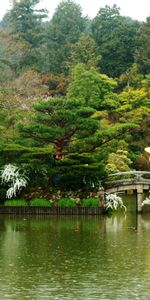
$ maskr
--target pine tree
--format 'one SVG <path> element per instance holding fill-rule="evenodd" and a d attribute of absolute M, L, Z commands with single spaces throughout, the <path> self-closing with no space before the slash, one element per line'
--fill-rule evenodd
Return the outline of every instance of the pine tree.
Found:
<path fill-rule="evenodd" d="M 40 54 L 39 48 L 43 41 L 43 33 L 44 29 L 43 26 L 42 21 L 47 15 L 45 9 L 37 10 L 36 6 L 39 2 L 39 0 L 22 0 L 20 1 L 14 0 L 12 9 L 6 14 L 5 18 L 7 25 L 5 30 L 7 34 L 6 41 L 6 45 L 5 47 L 8 58 L 10 61 L 10 63 L 15 70 L 18 75 L 21 71 L 30 67 L 35 67 L 39 58 Z"/>
<path fill-rule="evenodd" d="M 72 144 L 77 143 L 80 139 L 84 144 L 84 138 L 86 141 L 87 138 L 95 133 L 99 126 L 99 122 L 91 117 L 95 111 L 94 109 L 89 107 L 85 107 L 83 102 L 79 100 L 73 100 L 61 98 L 54 98 L 47 101 L 44 100 L 34 105 L 35 113 L 30 123 L 26 124 L 20 124 L 20 130 L 24 135 L 26 137 L 30 137 L 40 145 L 53 145 L 53 150 L 54 158 L 57 160 L 64 158 L 70 151 Z"/>

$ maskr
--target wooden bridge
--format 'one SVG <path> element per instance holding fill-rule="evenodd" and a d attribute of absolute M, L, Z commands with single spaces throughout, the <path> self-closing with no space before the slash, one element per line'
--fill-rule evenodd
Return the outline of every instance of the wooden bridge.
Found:
<path fill-rule="evenodd" d="M 122 172 L 116 173 L 109 175 L 110 181 L 105 182 L 105 191 L 109 193 L 115 193 L 119 192 L 128 191 L 133 190 L 131 191 L 136 191 L 136 208 L 138 213 L 141 213 L 142 211 L 142 203 L 144 199 L 143 198 L 143 192 L 150 189 L 150 172 L 143 171 L 132 171 L 130 172 Z M 145 175 L 147 175 L 149 178 L 144 178 Z M 112 181 L 112 177 L 115 177 L 114 181 L 113 179 Z"/>

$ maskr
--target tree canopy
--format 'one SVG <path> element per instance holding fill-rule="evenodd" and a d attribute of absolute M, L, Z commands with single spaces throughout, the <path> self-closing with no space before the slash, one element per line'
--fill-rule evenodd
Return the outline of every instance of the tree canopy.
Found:
<path fill-rule="evenodd" d="M 11 8 L 5 15 L 0 24 L 0 129 L 1 138 L 0 143 L 0 165 L 14 163 L 27 169 L 30 174 L 34 175 L 31 184 L 34 189 L 39 183 L 39 172 L 42 172 L 43 180 L 41 184 L 63 189 L 81 189 L 86 186 L 98 185 L 112 170 L 149 169 L 148 159 L 144 152 L 144 148 L 150 144 L 150 44 L 150 17 L 144 22 L 139 22 L 121 14 L 117 5 L 101 7 L 95 17 L 91 19 L 83 15 L 81 6 L 72 0 L 61 1 L 50 19 L 45 9 L 38 9 L 39 0 L 13 0 Z"/>

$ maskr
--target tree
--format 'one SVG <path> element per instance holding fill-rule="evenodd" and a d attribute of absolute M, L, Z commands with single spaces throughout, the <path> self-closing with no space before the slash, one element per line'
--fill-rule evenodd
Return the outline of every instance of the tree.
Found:
<path fill-rule="evenodd" d="M 130 67 L 134 62 L 134 55 L 136 47 L 136 36 L 139 26 L 138 22 L 126 17 L 121 16 L 119 8 L 114 4 L 112 8 L 106 5 L 105 7 L 101 9 L 93 21 L 92 28 L 93 36 L 100 50 L 100 54 L 102 58 L 99 65 L 102 73 L 104 73 L 112 77 L 117 77 L 126 71 L 126 69 Z"/>
<path fill-rule="evenodd" d="M 8 55 L 6 53 L 6 48 L 8 44 L 7 43 L 8 38 L 8 34 L 5 32 L 3 28 L 0 28 L 0 66 L 1 70 L 0 77 L 0 86 L 3 86 L 9 82 L 14 78 L 14 74 L 12 68 L 12 66 L 8 58 Z"/>
<path fill-rule="evenodd" d="M 149 99 L 147 93 L 144 89 L 135 89 L 131 88 L 129 89 L 124 91 L 119 95 L 120 101 L 120 106 L 117 110 L 120 116 L 120 121 L 131 120 L 136 124 L 141 124 L 145 118 L 149 115 L 150 111 L 150 106 Z"/>
<path fill-rule="evenodd" d="M 126 156 L 128 155 L 127 151 L 119 150 L 116 151 L 118 152 L 109 154 L 107 163 L 106 168 L 106 170 L 108 174 L 120 172 L 125 172 L 130 171 L 130 167 L 128 166 L 133 162 Z"/>
<path fill-rule="evenodd" d="M 150 88 L 150 74 L 146 74 L 148 75 L 145 75 L 145 77 L 142 81 L 142 86 L 147 90 L 149 90 Z"/>
<path fill-rule="evenodd" d="M 150 135 L 150 119 L 149 117 L 150 111 L 149 94 L 145 88 L 136 89 L 130 88 L 120 93 L 119 97 L 120 99 L 120 105 L 118 109 L 116 109 L 116 111 L 118 115 L 118 122 L 131 122 L 136 125 L 134 129 L 130 134 L 131 135 L 126 135 L 126 141 L 128 142 L 130 153 L 130 157 L 134 163 L 134 167 L 136 168 L 136 162 L 143 151 L 144 151 L 145 145 L 149 145 L 150 141 L 149 137 Z"/>
<path fill-rule="evenodd" d="M 84 30 L 86 25 L 86 19 L 82 16 L 82 12 L 81 7 L 71 0 L 62 1 L 58 6 L 50 22 L 47 27 L 47 34 L 45 44 L 43 51 L 43 59 L 41 68 L 44 72 L 48 72 L 56 74 L 67 73 L 68 71 L 68 67 L 66 64 L 70 55 L 71 50 L 71 46 L 79 40 L 81 34 Z"/>
<path fill-rule="evenodd" d="M 135 57 L 135 61 L 136 61 L 139 67 L 140 72 L 142 72 L 142 74 L 149 74 L 150 72 L 150 17 L 148 17 L 146 21 L 141 24 L 139 31 L 137 35 L 137 41 L 138 45 Z"/>
<path fill-rule="evenodd" d="M 115 80 L 111 78 L 104 74 L 99 74 L 96 69 L 92 67 L 88 70 L 84 64 L 77 64 L 72 71 L 72 74 L 70 82 L 68 88 L 68 97 L 73 97 L 77 99 L 81 99 L 84 104 L 92 106 L 98 110 L 115 107 L 117 106 L 117 98 L 114 94 L 113 96 L 113 90 L 116 86 L 117 84 Z"/>
<path fill-rule="evenodd" d="M 72 45 L 70 57 L 68 63 L 70 67 L 71 68 L 72 68 L 78 63 L 83 63 L 89 70 L 91 67 L 95 67 L 96 68 L 100 61 L 101 57 L 99 54 L 99 51 L 97 46 L 94 40 L 89 34 L 85 33 L 84 32 L 76 43 Z"/>
<path fill-rule="evenodd" d="M 87 139 L 89 135 L 93 134 L 97 129 L 99 125 L 98 121 L 91 117 L 95 110 L 89 107 L 85 107 L 80 100 L 68 100 L 61 98 L 55 98 L 46 101 L 42 101 L 34 105 L 35 113 L 31 122 L 27 124 L 20 124 L 20 130 L 25 136 L 30 137 L 34 140 L 41 145 L 40 143 L 53 146 L 54 159 L 58 160 L 62 159 L 69 151 L 70 146 L 71 148 L 71 143 L 75 143 L 79 140 Z"/>
<path fill-rule="evenodd" d="M 143 76 L 144 75 L 140 74 L 139 69 L 136 63 L 135 63 L 130 67 L 122 74 L 121 75 L 118 80 L 119 87 L 123 87 L 128 89 L 128 88 L 132 87 L 137 88 L 141 86 L 141 82 L 143 78 Z"/>
<path fill-rule="evenodd" d="M 42 97 L 47 96 L 48 92 L 48 87 L 47 85 L 43 83 L 43 77 L 41 73 L 31 70 L 33 69 L 28 69 L 28 70 L 24 72 L 17 78 L 11 83 L 13 91 L 15 91 L 16 94 L 20 103 L 20 107 L 23 108 L 31 108 L 32 103 L 37 101 L 38 98 L 38 100 Z"/>
<path fill-rule="evenodd" d="M 48 88 L 48 95 L 53 97 L 57 97 L 64 96 L 66 95 L 66 91 L 68 83 L 68 80 L 64 74 L 56 75 L 55 75 L 51 73 L 43 73 L 42 76 L 42 81 L 44 86 L 45 84 Z"/>
<path fill-rule="evenodd" d="M 39 2 L 39 0 L 19 0 L 21 1 L 14 0 L 12 9 L 8 12 L 5 18 L 7 22 L 6 30 L 7 36 L 6 50 L 9 60 L 16 72 L 20 72 L 22 69 L 30 67 L 35 67 L 37 63 L 39 56 L 38 58 L 40 52 L 38 50 L 43 40 L 43 29 L 42 20 L 47 16 L 45 10 L 36 10 L 36 6 Z"/>
<path fill-rule="evenodd" d="M 47 168 L 49 176 L 51 179 L 51 184 L 57 185 L 63 189 L 74 189 L 85 186 L 84 180 L 85 176 L 89 186 L 89 180 L 96 180 L 103 172 L 103 168 L 102 163 L 97 160 L 90 152 L 84 150 L 88 148 L 88 139 L 95 134 L 99 126 L 99 121 L 93 117 L 94 109 L 90 107 L 85 107 L 82 101 L 78 100 L 59 98 L 53 98 L 48 100 L 44 100 L 34 105 L 35 113 L 30 122 L 18 124 L 21 135 L 20 142 L 24 140 L 26 145 L 35 146 L 37 150 L 43 146 L 43 149 L 46 149 L 46 156 L 48 147 L 50 150 L 49 156 L 52 157 L 53 152 L 53 165 L 47 160 Z M 39 166 L 43 164 L 44 160 L 40 159 Z M 35 152 L 35 157 L 38 155 Z"/>
<path fill-rule="evenodd" d="M 34 104 L 34 108 L 35 112 L 29 122 L 29 120 L 19 124 L 20 138 L 20 142 L 25 143 L 25 145 L 33 146 L 37 148 L 35 155 L 36 158 L 37 152 L 41 145 L 46 149 L 46 156 L 49 147 L 50 151 L 50 159 L 53 152 L 53 165 L 47 161 L 47 167 L 49 170 L 49 176 L 51 177 L 54 184 L 62 188 L 83 188 L 84 184 L 84 180 L 89 183 L 95 181 L 99 182 L 100 177 L 104 176 L 104 165 L 100 156 L 100 149 L 103 144 L 107 144 L 111 140 L 123 135 L 123 131 L 126 132 L 130 126 L 113 126 L 110 128 L 101 129 L 99 120 L 94 116 L 95 110 L 89 106 L 85 106 L 85 104 L 82 100 L 59 98 L 52 98 L 52 99 L 40 101 L 39 103 Z M 41 159 L 39 166 L 43 163 Z"/>
<path fill-rule="evenodd" d="M 132 162 L 130 158 L 129 159 L 128 147 L 125 141 L 120 141 L 118 144 L 118 148 L 114 154 L 113 152 L 108 155 L 107 163 L 105 169 L 107 173 L 108 174 L 120 172 L 126 172 L 131 170 L 130 165 L 131 167 Z"/>

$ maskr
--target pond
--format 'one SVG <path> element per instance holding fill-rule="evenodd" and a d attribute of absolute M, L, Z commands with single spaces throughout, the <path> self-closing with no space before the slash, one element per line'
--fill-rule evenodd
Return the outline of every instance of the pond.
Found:
<path fill-rule="evenodd" d="M 85 217 L 53 216 L 41 217 L 21 216 L 17 218 L 12 216 L 0 216 L 0 299 L 16 300 L 31 299 L 75 300 L 116 299 L 141 299 L 146 300 L 150 298 L 150 214 L 140 215 L 136 215 L 133 208 L 136 202 L 132 201 L 132 204 L 126 215 L 122 214 L 117 214 L 109 217 L 105 216 L 94 217 L 90 216 Z"/>

